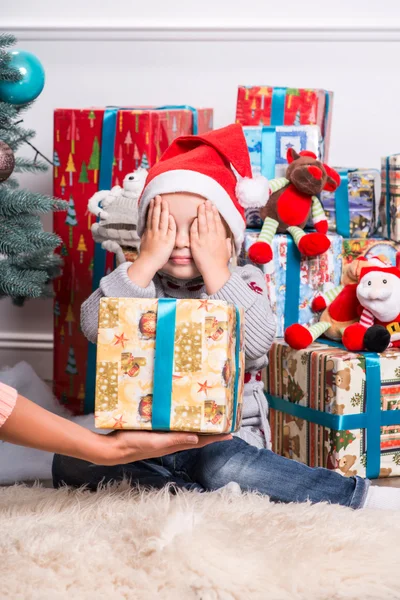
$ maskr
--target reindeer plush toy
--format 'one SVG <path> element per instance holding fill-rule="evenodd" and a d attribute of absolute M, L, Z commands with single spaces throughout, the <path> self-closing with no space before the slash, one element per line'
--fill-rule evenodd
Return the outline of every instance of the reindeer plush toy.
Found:
<path fill-rule="evenodd" d="M 335 191 L 340 183 L 340 176 L 335 170 L 319 161 L 314 153 L 307 151 L 296 152 L 291 147 L 287 153 L 288 166 L 285 178 L 274 179 L 269 182 L 271 194 L 265 206 L 260 209 L 260 214 L 264 222 L 258 241 L 249 248 L 249 259 L 258 264 L 265 264 L 272 260 L 272 251 L 271 244 L 275 233 L 290 233 L 301 254 L 308 256 L 316 256 L 324 253 L 330 246 L 330 242 L 326 234 L 328 230 L 328 224 L 323 208 L 317 196 L 322 190 Z M 309 219 L 311 215 L 316 232 L 306 233 L 303 230 Z"/>

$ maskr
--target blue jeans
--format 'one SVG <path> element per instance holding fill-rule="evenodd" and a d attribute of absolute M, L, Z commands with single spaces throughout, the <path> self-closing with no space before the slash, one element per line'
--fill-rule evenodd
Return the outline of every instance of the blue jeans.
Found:
<path fill-rule="evenodd" d="M 98 485 L 127 478 L 135 485 L 159 489 L 169 483 L 178 488 L 195 489 L 201 491 L 217 490 L 232 481 L 237 482 L 243 491 L 257 491 L 277 502 L 304 502 L 309 500 L 313 503 L 324 502 L 346 506 L 356 509 L 363 506 L 369 484 L 368 480 L 357 477 L 347 478 L 335 472 L 322 468 L 311 468 L 301 463 L 280 456 L 269 450 L 256 448 L 236 437 L 230 440 L 211 444 L 203 448 L 183 451 L 160 458 L 134 462 L 126 465 L 111 466 L 98 466 L 85 461 L 55 454 L 53 465 L 53 483 L 55 487 L 65 484 L 76 487 L 87 485 L 89 489 L 96 490 Z"/>

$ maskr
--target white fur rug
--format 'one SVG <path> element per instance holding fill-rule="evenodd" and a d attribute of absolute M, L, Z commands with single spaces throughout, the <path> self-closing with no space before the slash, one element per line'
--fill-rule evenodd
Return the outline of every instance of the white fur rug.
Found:
<path fill-rule="evenodd" d="M 233 496 L 216 494 L 183 493 L 173 496 L 164 491 L 141 495 L 128 489 L 103 490 L 97 493 L 15 486 L 0 489 L 0 566 L 1 598 L 36 600 L 78 599 L 187 600 L 259 600 L 342 599 L 385 600 L 400 598 L 399 556 L 400 550 L 400 515 L 394 512 L 372 511 L 357 511 L 329 505 L 275 505 L 256 495 Z"/>

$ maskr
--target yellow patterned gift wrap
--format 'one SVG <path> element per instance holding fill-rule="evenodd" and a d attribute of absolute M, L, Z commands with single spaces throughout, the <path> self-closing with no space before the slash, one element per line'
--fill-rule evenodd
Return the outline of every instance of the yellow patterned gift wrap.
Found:
<path fill-rule="evenodd" d="M 241 422 L 244 380 L 244 312 L 240 308 L 240 340 L 236 340 L 236 310 L 233 304 L 220 300 L 203 300 L 176 299 L 176 313 L 170 421 L 170 430 L 217 434 L 231 431 L 234 414 L 234 387 L 236 370 L 239 369 L 238 390 L 235 431 L 239 428 Z M 97 357 L 95 413 L 96 427 L 108 429 L 152 429 L 152 411 L 154 370 L 156 342 L 158 299 L 112 298 L 102 298 L 100 303 Z M 235 344 L 240 343 L 239 364 L 236 364 Z"/>

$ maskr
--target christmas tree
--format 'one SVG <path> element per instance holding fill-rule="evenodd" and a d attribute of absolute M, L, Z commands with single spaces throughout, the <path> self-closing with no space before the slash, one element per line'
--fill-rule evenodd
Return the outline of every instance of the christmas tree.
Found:
<path fill-rule="evenodd" d="M 89 179 L 88 175 L 87 168 L 85 161 L 82 161 L 82 164 L 78 182 L 82 184 L 86 184 L 89 183 Z M 84 189 L 84 185 L 82 185 L 82 189 Z"/>
<path fill-rule="evenodd" d="M 357 438 L 348 430 L 344 430 L 340 431 L 331 431 L 333 446 L 333 450 L 337 452 L 343 449 L 346 450 L 349 444 L 353 442 Z"/>
<path fill-rule="evenodd" d="M 65 210 L 67 206 L 65 202 L 42 194 L 19 189 L 17 180 L 10 174 L 22 172 L 44 172 L 48 166 L 36 158 L 40 156 L 49 162 L 32 144 L 35 132 L 22 126 L 22 112 L 30 107 L 31 103 L 22 106 L 0 101 L 0 296 L 10 296 L 15 304 L 22 305 L 25 299 L 52 295 L 47 284 L 59 273 L 61 259 L 53 251 L 62 243 L 57 235 L 43 231 L 40 215 L 50 211 Z M 15 37 L 4 34 L 0 36 L 0 85 L 4 82 L 19 82 L 23 76 L 20 71 L 10 66 L 11 55 L 6 50 L 15 43 Z M 36 151 L 35 159 L 15 157 L 15 153 L 24 145 L 28 145 Z"/>
<path fill-rule="evenodd" d="M 90 127 L 93 128 L 94 126 L 94 121 L 96 118 L 96 116 L 93 110 L 92 109 L 89 113 L 88 118 L 90 122 Z"/>
<path fill-rule="evenodd" d="M 90 158 L 88 168 L 89 171 L 94 171 L 94 183 L 98 183 L 97 182 L 98 171 L 100 167 L 100 149 L 99 142 L 97 137 L 95 137 L 92 148 L 92 152 Z"/>
<path fill-rule="evenodd" d="M 149 169 L 149 163 L 147 157 L 145 153 L 143 153 L 142 158 L 141 164 L 140 166 L 145 169 Z"/>
<path fill-rule="evenodd" d="M 73 245 L 73 234 L 72 227 L 76 226 L 78 223 L 76 218 L 76 214 L 74 201 L 72 196 L 71 194 L 68 204 L 68 209 L 67 216 L 65 222 L 69 227 L 69 242 L 71 249 Z"/>

